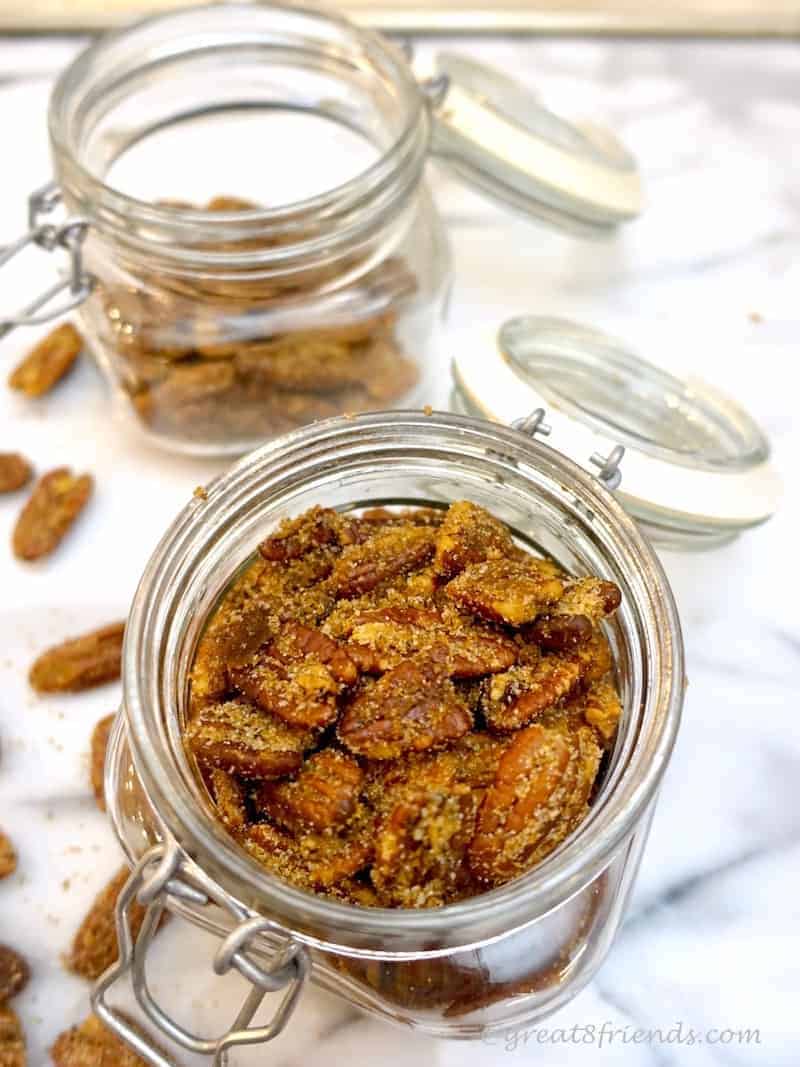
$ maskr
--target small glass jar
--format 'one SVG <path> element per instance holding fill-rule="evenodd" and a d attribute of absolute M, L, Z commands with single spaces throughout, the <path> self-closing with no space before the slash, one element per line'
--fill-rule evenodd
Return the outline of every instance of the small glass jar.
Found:
<path fill-rule="evenodd" d="M 135 949 L 123 937 L 121 959 L 94 990 L 95 1010 L 155 1064 L 165 1063 L 105 1001 L 106 990 L 129 967 L 142 1010 L 164 1035 L 222 1062 L 224 1050 L 246 1040 L 267 1040 L 286 1022 L 305 975 L 368 1012 L 443 1037 L 479 1038 L 530 1023 L 562 1006 L 590 979 L 607 953 L 622 918 L 643 849 L 658 788 L 678 729 L 684 689 L 683 648 L 674 601 L 657 557 L 612 494 L 581 467 L 523 432 L 466 416 L 398 412 L 331 420 L 294 432 L 244 458 L 185 507 L 163 539 L 146 569 L 129 615 L 123 663 L 123 708 L 115 726 L 106 771 L 106 795 L 113 826 L 135 871 L 121 899 L 121 921 L 135 893 L 152 908 Z M 573 573 L 594 573 L 614 581 L 622 589 L 622 606 L 608 628 L 625 712 L 611 760 L 590 814 L 570 838 L 526 876 L 468 901 L 432 910 L 384 910 L 341 904 L 292 887 L 258 866 L 223 830 L 185 755 L 181 737 L 190 665 L 203 627 L 215 603 L 266 533 L 283 519 L 319 503 L 345 510 L 391 504 L 444 506 L 467 496 L 508 523 L 521 543 L 556 560 Z M 143 978 L 148 942 L 164 905 L 224 938 L 214 964 L 219 974 L 234 965 L 255 984 L 234 1031 L 213 1040 L 186 1033 L 152 1001 Z M 249 1033 L 246 1026 L 265 991 L 288 985 L 286 997 L 271 1026 Z"/>
<path fill-rule="evenodd" d="M 437 334 L 451 280 L 447 237 L 424 180 L 425 163 L 432 152 L 485 193 L 561 229 L 604 235 L 639 212 L 639 180 L 634 161 L 608 133 L 574 128 L 552 116 L 510 81 L 469 61 L 440 56 L 437 74 L 418 81 L 404 52 L 389 41 L 328 12 L 278 3 L 219 3 L 160 15 L 96 41 L 58 79 L 50 101 L 49 127 L 56 183 L 30 198 L 30 232 L 0 257 L 0 266 L 22 242 L 67 249 L 73 257 L 63 307 L 80 306 L 79 321 L 110 384 L 117 407 L 155 442 L 184 452 L 235 454 L 314 419 L 351 412 L 422 404 L 431 399 L 430 376 L 436 362 Z M 55 294 L 52 289 L 20 315 L 0 320 L 0 337 L 10 326 L 42 321 L 56 312 L 31 314 Z M 61 200 L 69 217 L 59 226 L 50 213 Z"/>

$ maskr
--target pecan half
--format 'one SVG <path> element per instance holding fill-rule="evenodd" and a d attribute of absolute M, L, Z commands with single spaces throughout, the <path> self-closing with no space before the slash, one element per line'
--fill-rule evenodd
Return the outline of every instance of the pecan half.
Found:
<path fill-rule="evenodd" d="M 604 681 L 599 681 L 591 685 L 580 703 L 585 721 L 597 730 L 603 742 L 608 745 L 615 737 L 622 712 L 622 707 L 619 695 L 615 688 L 609 683 Z"/>
<path fill-rule="evenodd" d="M 435 560 L 435 570 L 443 579 L 450 580 L 470 565 L 492 559 L 507 558 L 514 554 L 514 544 L 507 527 L 483 508 L 469 501 L 460 501 L 451 505 L 440 527 L 436 541 Z"/>
<path fill-rule="evenodd" d="M 0 1003 L 0 1066 L 5 1067 L 26 1067 L 27 1061 L 24 1036 L 20 1022 L 16 1014 L 10 1006 Z M 74 1067 L 81 1067 L 77 1063 Z"/>
<path fill-rule="evenodd" d="M 97 896 L 75 935 L 70 952 L 64 962 L 68 970 L 89 980 L 95 980 L 113 963 L 118 959 L 119 953 L 115 922 L 115 909 L 118 898 L 131 872 L 123 866 Z M 131 935 L 135 941 L 147 910 L 134 900 L 130 910 Z"/>
<path fill-rule="evenodd" d="M 15 872 L 17 865 L 17 859 L 16 852 L 11 841 L 2 829 L 0 829 L 0 879 L 8 877 Z"/>
<path fill-rule="evenodd" d="M 47 334 L 24 358 L 9 376 L 8 383 L 11 388 L 19 391 L 30 397 L 38 397 L 50 391 L 72 368 L 83 346 L 83 339 L 72 324 L 64 323 Z"/>
<path fill-rule="evenodd" d="M 50 1056 L 54 1067 L 147 1067 L 146 1062 L 137 1055 L 128 1045 L 106 1028 L 96 1016 L 90 1015 L 83 1023 L 60 1034 L 50 1050 Z"/>
<path fill-rule="evenodd" d="M 20 560 L 31 561 L 50 555 L 60 543 L 86 505 L 93 489 L 93 478 L 89 475 L 74 476 L 67 467 L 54 469 L 41 477 L 20 515 L 13 531 L 12 544 L 14 553 Z"/>
<path fill-rule="evenodd" d="M 32 475 L 32 468 L 27 459 L 19 453 L 12 453 L 0 453 L 0 493 L 15 491 L 27 484 Z"/>
<path fill-rule="evenodd" d="M 22 991 L 28 983 L 30 972 L 27 962 L 20 954 L 10 947 L 0 944 L 0 1003 L 4 1002 Z"/>
<path fill-rule="evenodd" d="M 264 559 L 272 561 L 283 561 L 296 559 L 321 546 L 334 546 L 339 544 L 341 525 L 340 516 L 333 510 L 316 506 L 297 518 L 284 520 L 276 532 L 259 545 L 259 550 Z"/>
<path fill-rule="evenodd" d="M 397 577 L 420 569 L 432 558 L 434 551 L 434 531 L 426 527 L 399 527 L 383 531 L 361 544 L 352 545 L 344 550 L 334 565 L 331 581 L 337 597 L 349 599 L 369 593 L 385 582 Z"/>
<path fill-rule="evenodd" d="M 125 622 L 117 622 L 64 642 L 47 650 L 37 658 L 30 669 L 29 680 L 32 687 L 39 693 L 78 692 L 119 678 Z"/>
<path fill-rule="evenodd" d="M 480 880 L 491 885 L 500 884 L 523 873 L 562 841 L 582 817 L 599 764 L 599 748 L 586 727 L 576 733 L 534 724 L 516 734 L 500 759 L 494 783 L 488 790 L 479 810 L 476 831 L 469 848 L 469 861 L 473 872 Z"/>
<path fill-rule="evenodd" d="M 214 767 L 209 773 L 209 781 L 212 795 L 221 820 L 231 833 L 237 833 L 244 829 L 248 821 L 243 787 L 239 779 L 218 767 Z"/>
<path fill-rule="evenodd" d="M 374 759 L 392 759 L 409 751 L 418 751 L 442 746 L 466 733 L 472 727 L 472 717 L 466 703 L 450 680 L 446 654 L 440 658 L 436 649 L 399 664 L 376 681 L 366 684 L 344 711 L 338 726 L 339 738 L 352 752 Z"/>
<path fill-rule="evenodd" d="M 238 700 L 211 705 L 201 709 L 189 724 L 186 733 L 187 742 L 201 767 L 209 771 L 219 767 L 230 774 L 259 779 L 277 778 L 293 773 L 302 763 L 303 752 L 313 745 L 313 736 L 310 732 L 293 729 L 280 719 L 244 701 Z"/>
<path fill-rule="evenodd" d="M 531 558 L 523 561 L 494 560 L 469 566 L 447 585 L 445 594 L 460 607 L 490 621 L 517 627 L 533 621 L 542 610 L 559 598 L 564 590 L 563 581 L 553 573 L 552 566 L 546 561 Z"/>
<path fill-rule="evenodd" d="M 346 823 L 356 811 L 364 775 L 360 766 L 353 758 L 333 749 L 325 749 L 309 757 L 294 780 L 288 782 L 266 783 L 258 792 L 256 802 L 273 820 L 295 833 L 306 831 L 323 831 Z"/>
<path fill-rule="evenodd" d="M 90 780 L 98 808 L 102 811 L 106 811 L 106 805 L 104 791 L 104 774 L 107 748 L 110 732 L 116 716 L 112 713 L 98 721 L 92 732 L 90 747 Z"/>
<path fill-rule="evenodd" d="M 274 714 L 292 725 L 315 729 L 328 725 L 336 719 L 338 712 L 336 698 L 345 686 L 352 685 L 358 678 L 358 669 L 342 647 L 320 631 L 298 624 L 287 623 L 281 633 L 267 649 L 257 655 L 247 666 L 230 670 L 230 677 L 236 688 L 261 708 Z"/>
<path fill-rule="evenodd" d="M 507 731 L 519 729 L 555 705 L 576 687 L 581 677 L 581 667 L 576 661 L 555 656 L 545 656 L 533 665 L 520 665 L 486 680 L 480 702 L 488 726 L 494 730 Z"/>

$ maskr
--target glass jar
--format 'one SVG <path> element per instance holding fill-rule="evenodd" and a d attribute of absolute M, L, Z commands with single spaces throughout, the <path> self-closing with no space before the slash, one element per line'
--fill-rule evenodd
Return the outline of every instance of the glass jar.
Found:
<path fill-rule="evenodd" d="M 418 82 L 401 48 L 331 13 L 276 3 L 224 3 L 163 14 L 98 40 L 61 75 L 50 99 L 49 126 L 56 182 L 31 198 L 30 232 L 0 257 L 0 265 L 23 242 L 68 250 L 73 257 L 62 309 L 80 304 L 79 319 L 121 411 L 155 442 L 189 453 L 241 453 L 276 434 L 334 414 L 425 403 L 450 279 L 447 236 L 424 182 L 425 160 L 434 152 L 483 192 L 553 225 L 590 234 L 607 233 L 640 211 L 640 188 L 635 163 L 608 133 L 574 128 L 546 112 L 510 81 L 467 60 L 442 56 L 437 74 Z M 0 321 L 0 337 L 12 325 L 42 321 L 55 313 L 31 314 L 57 291 L 52 289 L 22 314 Z M 50 214 L 61 199 L 69 217 L 58 226 Z"/>
<path fill-rule="evenodd" d="M 155 1064 L 167 1063 L 106 1003 L 106 990 L 130 967 L 141 1009 L 163 1034 L 222 1063 L 224 1050 L 246 1040 L 267 1040 L 285 1023 L 306 976 L 368 1012 L 443 1037 L 478 1038 L 530 1023 L 562 1006 L 591 978 L 607 953 L 622 918 L 648 832 L 655 798 L 678 728 L 684 689 L 683 648 L 675 605 L 660 563 L 636 526 L 601 481 L 524 432 L 465 416 L 400 412 L 325 421 L 292 433 L 246 457 L 189 503 L 163 538 L 146 570 L 129 615 L 123 663 L 123 707 L 114 730 L 106 771 L 106 795 L 113 825 L 134 871 L 120 904 L 122 922 L 134 894 L 151 906 L 134 954 L 129 938 L 123 938 L 120 962 L 101 979 L 92 998 L 97 1012 Z M 342 904 L 293 888 L 258 866 L 224 831 L 185 756 L 181 738 L 190 663 L 206 620 L 221 594 L 271 527 L 317 503 L 342 509 L 398 504 L 444 505 L 467 496 L 508 523 L 522 544 L 553 557 L 572 572 L 598 574 L 620 585 L 623 605 L 608 628 L 625 712 L 611 760 L 590 814 L 570 838 L 531 872 L 508 884 L 467 901 L 432 910 L 384 910 Z M 164 905 L 224 938 L 214 964 L 219 974 L 234 965 L 255 984 L 233 1031 L 214 1040 L 186 1033 L 152 1001 L 143 978 L 149 939 Z M 245 1029 L 265 991 L 285 985 L 289 988 L 271 1026 L 250 1033 Z"/>

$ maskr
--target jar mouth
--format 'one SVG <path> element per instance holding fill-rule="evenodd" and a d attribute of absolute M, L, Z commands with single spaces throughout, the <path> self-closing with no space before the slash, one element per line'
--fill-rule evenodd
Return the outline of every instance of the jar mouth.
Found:
<path fill-rule="evenodd" d="M 678 616 L 670 588 L 655 554 L 613 496 L 598 482 L 560 454 L 517 431 L 470 417 L 412 412 L 392 412 L 329 420 L 287 435 L 250 454 L 207 488 L 207 499 L 194 498 L 178 516 L 150 560 L 135 597 L 127 626 L 123 664 L 123 691 L 134 765 L 155 812 L 191 857 L 241 903 L 271 917 L 301 942 L 353 955 L 432 955 L 489 941 L 533 921 L 573 895 L 603 870 L 647 813 L 670 756 L 679 723 L 684 684 L 683 650 Z M 340 903 L 292 887 L 259 867 L 222 829 L 190 768 L 180 737 L 189 666 L 205 619 L 235 571 L 248 559 L 265 533 L 288 514 L 298 514 L 310 501 L 336 507 L 359 506 L 391 500 L 443 505 L 465 496 L 494 509 L 524 539 L 570 566 L 607 576 L 622 586 L 623 601 L 612 639 L 626 712 L 606 780 L 588 816 L 572 837 L 528 874 L 479 896 L 441 908 L 396 910 L 365 908 Z"/>
<path fill-rule="evenodd" d="M 245 267 L 274 262 L 288 264 L 330 248 L 333 230 L 339 243 L 352 243 L 391 214 L 419 181 L 430 138 L 428 110 L 405 58 L 388 40 L 333 13 L 310 7 L 258 2 L 210 4 L 149 17 L 99 39 L 80 54 L 60 76 L 49 101 L 49 132 L 66 201 L 91 220 L 97 229 L 132 249 L 160 254 L 166 261 L 191 259 L 199 264 Z M 358 132 L 374 145 L 377 157 L 368 167 L 318 193 L 254 210 L 208 212 L 203 209 L 164 204 L 122 191 L 107 179 L 109 169 L 131 148 L 155 132 L 213 112 L 254 111 L 259 107 L 318 114 Z M 286 71 L 298 71 L 307 79 L 295 88 L 275 84 Z M 241 195 L 239 189 L 214 189 L 214 193 Z M 248 69 L 254 72 L 250 88 L 243 84 Z"/>

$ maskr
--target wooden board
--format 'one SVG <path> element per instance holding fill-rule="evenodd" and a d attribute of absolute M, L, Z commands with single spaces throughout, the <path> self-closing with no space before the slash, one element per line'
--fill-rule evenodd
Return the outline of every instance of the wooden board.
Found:
<path fill-rule="evenodd" d="M 616 0 L 499 0 L 488 2 L 448 0 L 345 0 L 334 5 L 352 16 L 380 28 L 429 32 L 517 32 L 617 34 L 724 35 L 768 35 L 791 36 L 800 34 L 800 0 Z M 193 0 L 26 0 L 0 0 L 0 32 L 73 31 L 101 28 L 167 7 L 187 6 Z"/>

